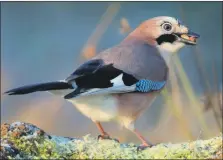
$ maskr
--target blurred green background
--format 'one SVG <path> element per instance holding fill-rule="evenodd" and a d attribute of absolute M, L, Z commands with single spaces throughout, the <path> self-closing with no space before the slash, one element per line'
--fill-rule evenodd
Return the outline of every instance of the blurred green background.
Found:
<path fill-rule="evenodd" d="M 174 73 L 178 77 L 170 76 L 172 80 L 171 86 L 167 86 L 169 98 L 164 94 L 156 99 L 155 103 L 137 120 L 136 127 L 151 141 L 155 143 L 162 142 L 176 142 L 194 139 L 203 138 L 219 135 L 221 128 L 222 111 L 219 105 L 219 86 L 222 85 L 222 2 L 124 2 L 120 3 L 104 2 L 1 2 L 1 93 L 8 89 L 28 84 L 64 79 L 82 62 L 87 58 L 95 54 L 95 50 L 99 51 L 117 44 L 127 36 L 128 32 L 136 27 L 144 20 L 157 16 L 172 16 L 182 20 L 192 30 L 200 34 L 201 36 L 196 47 L 185 47 L 173 61 Z M 64 136 L 80 137 L 89 133 L 95 136 L 99 134 L 96 127 L 91 120 L 85 117 L 80 113 L 69 103 L 59 97 L 55 97 L 47 93 L 43 92 L 20 96 L 1 96 L 1 123 L 17 121 L 23 121 L 35 124 L 49 133 Z M 118 124 L 112 123 L 103 123 L 108 133 L 124 142 L 139 142 L 135 136 L 129 131 L 118 126 Z M 211 95 L 211 104 L 205 95 Z"/>

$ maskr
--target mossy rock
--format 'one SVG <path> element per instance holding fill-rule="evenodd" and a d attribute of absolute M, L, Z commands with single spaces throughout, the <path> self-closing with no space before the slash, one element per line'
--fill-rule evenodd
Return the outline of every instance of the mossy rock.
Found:
<path fill-rule="evenodd" d="M 121 144 L 115 141 L 109 140 L 97 140 L 97 138 L 87 135 L 81 139 L 65 137 L 56 136 L 47 134 L 42 130 L 32 124 L 20 122 L 16 122 L 11 124 L 1 124 L 1 149 L 0 154 L 3 159 L 72 159 L 174 159 L 178 158 L 187 159 L 222 159 L 222 135 L 217 137 L 212 138 L 208 140 L 198 140 L 193 142 L 189 142 L 177 144 L 160 144 L 142 151 L 137 152 L 137 146 L 133 144 Z"/>

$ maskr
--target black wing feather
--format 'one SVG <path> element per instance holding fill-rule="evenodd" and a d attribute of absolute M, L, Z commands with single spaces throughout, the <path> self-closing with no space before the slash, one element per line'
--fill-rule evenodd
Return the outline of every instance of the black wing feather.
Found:
<path fill-rule="evenodd" d="M 138 81 L 135 77 L 126 73 L 121 70 L 114 67 L 113 64 L 104 64 L 103 60 L 99 59 L 94 59 L 96 60 L 91 60 L 87 62 L 82 65 L 65 80 L 69 83 L 75 82 L 77 86 L 77 89 L 73 92 L 66 96 L 64 97 L 68 98 L 73 97 L 78 94 L 87 90 L 95 88 L 108 88 L 113 86 L 113 83 L 110 81 L 115 78 L 121 74 L 123 74 L 123 83 L 128 86 L 132 85 Z"/>
<path fill-rule="evenodd" d="M 104 65 L 104 64 L 103 60 L 99 59 L 94 59 L 96 60 L 90 60 L 84 63 L 79 67 L 67 78 L 66 77 L 66 81 L 71 81 L 79 77 L 84 76 L 91 74 L 93 74 L 95 72 Z"/>
<path fill-rule="evenodd" d="M 48 82 L 46 83 L 42 83 L 31 85 L 29 85 L 13 89 L 5 92 L 5 94 L 13 95 L 26 94 L 39 91 L 45 91 L 54 90 L 67 89 L 71 89 L 73 88 L 72 85 L 65 82 Z"/>

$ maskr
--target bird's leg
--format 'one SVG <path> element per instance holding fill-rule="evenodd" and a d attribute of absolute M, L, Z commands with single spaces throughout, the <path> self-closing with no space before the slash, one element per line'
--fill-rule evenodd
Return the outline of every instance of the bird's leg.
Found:
<path fill-rule="evenodd" d="M 105 132 L 100 122 L 95 122 L 95 123 L 101 134 L 101 136 L 108 136 L 109 137 L 108 133 Z"/>
<path fill-rule="evenodd" d="M 98 136 L 98 139 L 107 139 L 114 140 L 118 142 L 120 142 L 116 139 L 114 139 L 110 138 L 109 134 L 106 132 L 104 130 L 100 122 L 95 122 L 95 123 L 101 134 L 101 135 Z"/>
<path fill-rule="evenodd" d="M 149 142 L 135 129 L 133 132 L 135 133 L 137 137 L 141 140 L 142 144 L 143 145 L 140 145 L 137 149 L 137 151 L 141 149 L 142 150 L 148 147 L 152 147 L 153 145 L 153 144 Z"/>

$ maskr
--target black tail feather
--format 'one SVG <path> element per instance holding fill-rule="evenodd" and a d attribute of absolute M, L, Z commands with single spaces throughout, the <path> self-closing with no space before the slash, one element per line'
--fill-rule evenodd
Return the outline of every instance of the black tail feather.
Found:
<path fill-rule="evenodd" d="M 43 91 L 56 90 L 67 89 L 71 89 L 73 88 L 71 84 L 64 82 L 49 82 L 47 83 L 42 83 L 38 84 L 30 85 L 25 86 L 13 89 L 5 92 L 4 94 L 13 95 L 17 95 L 26 94 L 39 91 Z"/>

